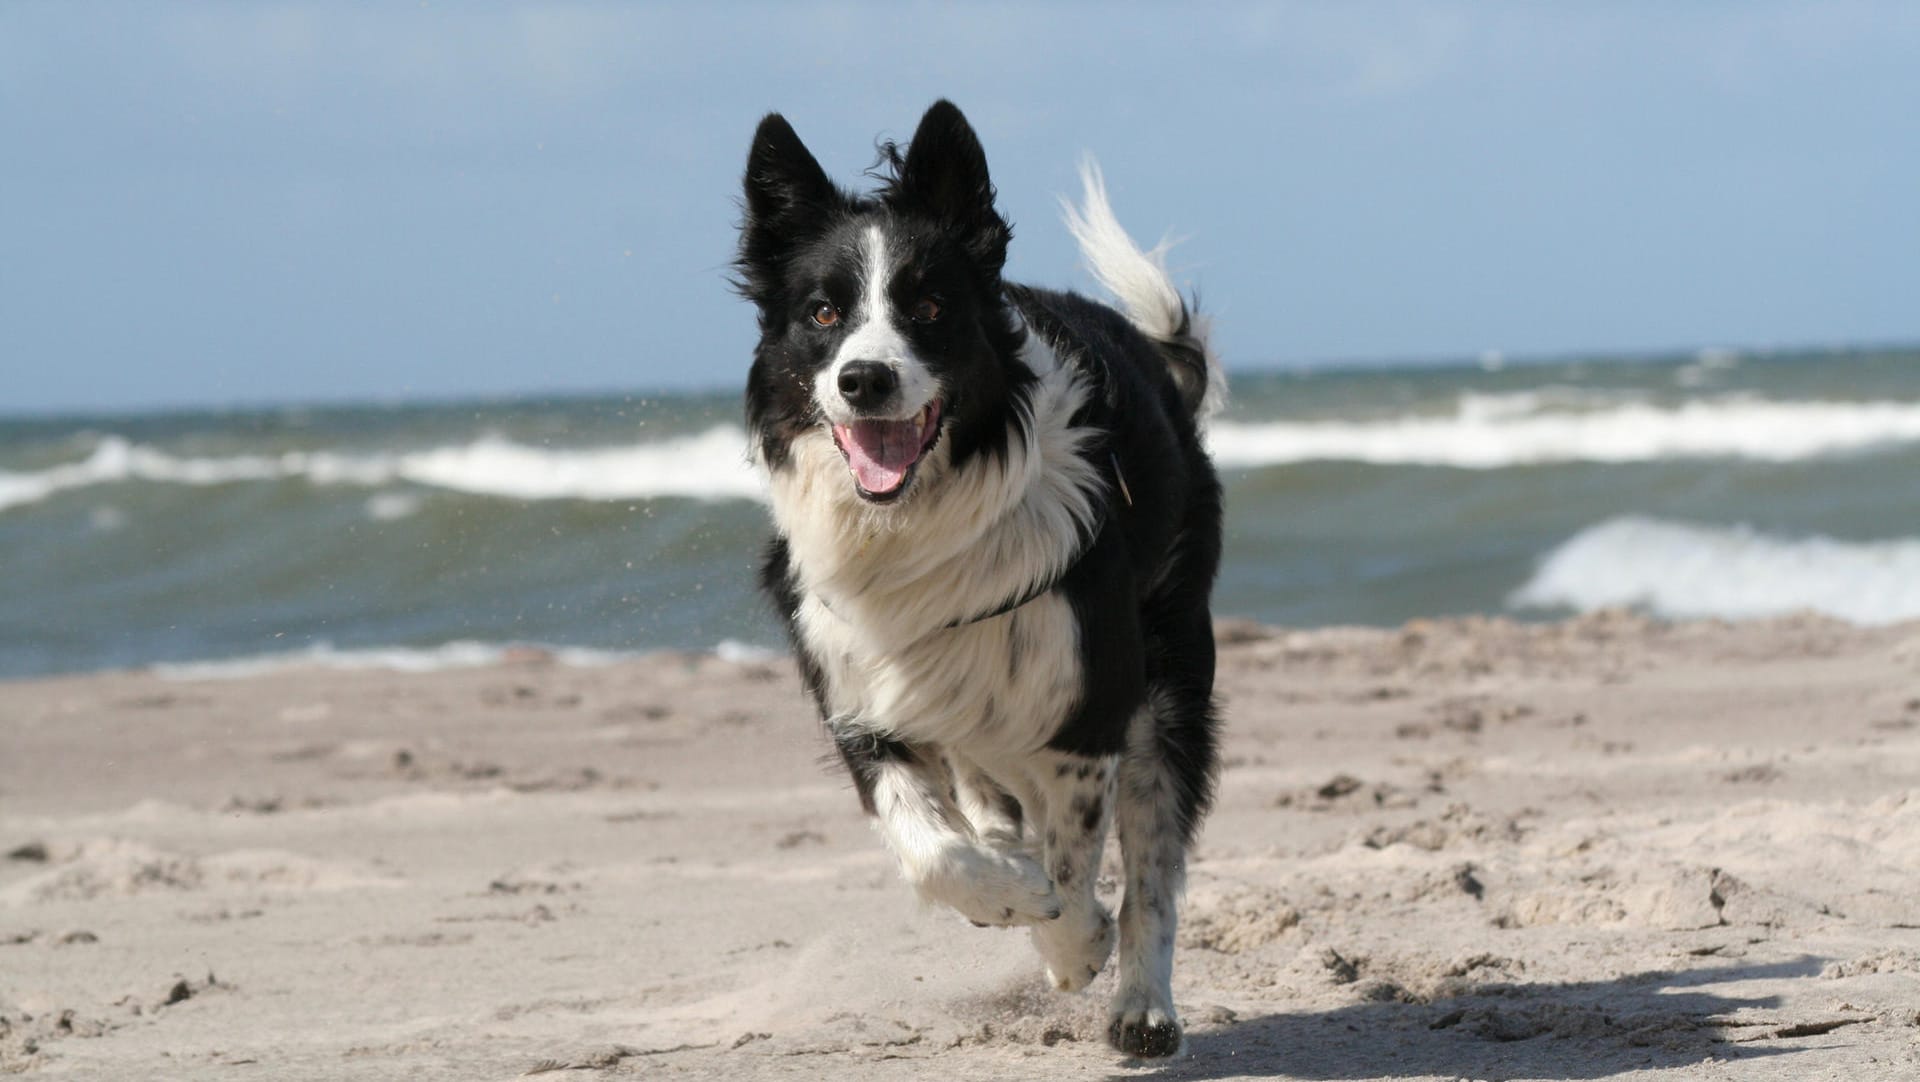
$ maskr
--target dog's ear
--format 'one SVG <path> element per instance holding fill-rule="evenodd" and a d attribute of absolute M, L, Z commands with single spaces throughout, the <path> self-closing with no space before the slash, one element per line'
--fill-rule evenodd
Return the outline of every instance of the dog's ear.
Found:
<path fill-rule="evenodd" d="M 912 139 L 895 187 L 899 195 L 937 218 L 964 231 L 965 241 L 973 257 L 996 274 L 1003 264 L 1011 230 L 994 209 L 995 195 L 981 143 L 959 109 L 945 99 L 935 102 L 924 115 Z"/>
<path fill-rule="evenodd" d="M 783 116 L 771 112 L 760 123 L 753 139 L 744 180 L 748 232 L 772 226 L 790 234 L 834 203 L 837 193 L 829 178 Z"/>

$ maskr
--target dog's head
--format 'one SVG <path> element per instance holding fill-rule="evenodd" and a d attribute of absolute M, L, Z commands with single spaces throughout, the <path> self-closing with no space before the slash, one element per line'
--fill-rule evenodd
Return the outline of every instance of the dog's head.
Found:
<path fill-rule="evenodd" d="M 739 289 L 758 306 L 761 337 L 748 383 L 748 418 L 760 460 L 773 472 L 795 468 L 795 444 L 806 439 L 831 439 L 846 467 L 846 490 L 869 505 L 893 503 L 976 454 L 1004 452 L 1010 395 L 1033 375 L 1016 359 L 1022 336 L 1002 294 L 1001 273 L 1011 232 L 996 210 L 983 150 L 959 109 L 942 100 L 927 110 L 905 153 L 884 143 L 877 193 L 856 196 L 836 188 L 782 115 L 768 114 L 754 136 L 745 179 L 745 212 L 737 264 Z"/>

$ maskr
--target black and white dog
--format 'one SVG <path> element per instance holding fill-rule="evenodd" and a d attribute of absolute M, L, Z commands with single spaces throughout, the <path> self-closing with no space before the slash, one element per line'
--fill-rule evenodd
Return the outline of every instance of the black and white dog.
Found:
<path fill-rule="evenodd" d="M 1118 826 L 1126 885 L 1117 927 L 1121 969 L 1108 1036 L 1121 1052 L 1170 1056 L 1183 1045 L 1169 982 L 1186 853 L 1211 797 L 1215 769 L 1214 646 L 1208 600 L 1220 553 L 1221 491 L 1196 429 L 1224 389 L 1203 337 L 1158 256 L 1138 249 L 1113 218 L 1097 170 L 1085 170 L 1085 205 L 1066 214 L 1091 270 L 1125 310 L 1001 279 L 1011 229 L 996 211 L 984 153 L 961 111 L 943 100 L 928 109 L 905 152 L 884 143 L 879 191 L 855 196 L 835 186 L 780 114 L 762 120 L 749 151 L 738 287 L 758 308 L 760 336 L 745 395 L 752 454 L 769 479 L 775 531 L 762 579 L 785 621 L 807 686 L 870 814 L 917 892 L 981 925 L 1028 926 L 1054 986 L 1077 991 L 1098 976 L 1114 947 L 1116 926 L 1094 893 L 1109 819 Z"/>

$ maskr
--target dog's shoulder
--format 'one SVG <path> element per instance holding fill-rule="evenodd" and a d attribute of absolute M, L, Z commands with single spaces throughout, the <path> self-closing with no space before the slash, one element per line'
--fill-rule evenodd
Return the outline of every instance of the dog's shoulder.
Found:
<path fill-rule="evenodd" d="M 1086 394 L 1075 424 L 1111 429 L 1123 419 L 1145 420 L 1175 425 L 1188 419 L 1159 347 L 1121 313 L 1110 306 L 1073 292 L 1009 283 L 1005 294 L 1026 323 L 1027 329 L 1051 350 L 1061 365 L 1071 368 Z"/>

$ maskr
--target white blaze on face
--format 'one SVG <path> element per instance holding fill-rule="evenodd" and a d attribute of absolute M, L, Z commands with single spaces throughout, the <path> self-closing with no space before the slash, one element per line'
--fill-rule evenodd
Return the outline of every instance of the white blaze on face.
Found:
<path fill-rule="evenodd" d="M 932 375 L 914 354 L 911 344 L 898 328 L 902 317 L 894 307 L 888 288 L 894 273 L 885 231 L 877 224 L 868 226 L 861 240 L 861 296 L 853 316 L 856 322 L 831 361 L 815 379 L 814 395 L 828 419 L 835 424 L 848 424 L 856 417 L 839 391 L 839 376 L 845 365 L 855 361 L 875 361 L 893 368 L 900 382 L 900 395 L 886 417 L 896 420 L 914 419 L 936 396 L 938 388 Z"/>
<path fill-rule="evenodd" d="M 831 361 L 816 378 L 814 395 L 861 490 L 871 497 L 882 497 L 900 491 L 931 438 L 939 419 L 938 387 L 930 372 L 913 353 L 912 345 L 900 329 L 900 317 L 888 290 L 895 270 L 884 230 L 872 224 L 861 237 L 860 269 L 861 295 L 851 315 L 854 325 Z M 858 414 L 840 391 L 840 379 L 847 366 L 859 362 L 884 364 L 894 372 L 899 389 L 881 410 Z"/>

